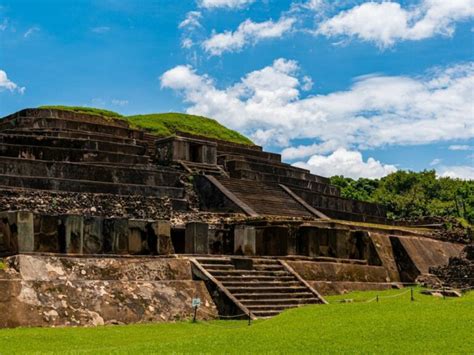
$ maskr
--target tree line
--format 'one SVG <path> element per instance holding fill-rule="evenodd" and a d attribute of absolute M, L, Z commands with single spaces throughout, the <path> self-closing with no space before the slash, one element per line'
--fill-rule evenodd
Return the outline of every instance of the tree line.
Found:
<path fill-rule="evenodd" d="M 463 180 L 446 177 L 437 177 L 434 170 L 426 170 L 421 172 L 403 171 L 398 171 L 390 174 L 380 179 L 370 179 L 364 178 L 354 179 L 341 176 L 334 176 L 330 179 L 332 184 L 340 187 L 342 196 L 362 201 L 378 203 L 384 205 L 387 209 L 387 217 L 395 219 L 417 219 L 425 217 L 453 217 L 464 223 L 474 224 L 474 180 Z"/>

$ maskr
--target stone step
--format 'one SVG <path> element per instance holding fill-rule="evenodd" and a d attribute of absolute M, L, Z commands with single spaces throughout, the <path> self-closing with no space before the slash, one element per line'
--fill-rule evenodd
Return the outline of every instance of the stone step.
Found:
<path fill-rule="evenodd" d="M 127 144 L 114 142 L 110 142 L 96 139 L 94 140 L 90 139 L 76 138 L 50 137 L 39 135 L 26 135 L 0 134 L 0 143 L 19 145 L 31 146 L 52 147 L 93 151 L 100 151 L 124 154 L 137 155 L 144 155 L 146 152 L 146 147 L 134 144 Z"/>
<path fill-rule="evenodd" d="M 279 276 L 257 275 L 242 275 L 238 274 L 240 275 L 226 276 L 220 276 L 218 277 L 219 281 L 224 282 L 222 283 L 237 281 L 237 280 L 241 280 L 245 282 L 256 281 L 265 281 L 284 282 L 291 281 L 295 279 L 294 276 Z"/>
<path fill-rule="evenodd" d="M 284 270 L 273 271 L 257 270 L 243 270 L 239 269 L 233 270 L 224 270 L 216 269 L 214 270 L 210 270 L 211 274 L 219 278 L 224 277 L 244 277 L 263 276 L 271 278 L 294 277 L 288 271 Z"/>
<path fill-rule="evenodd" d="M 244 282 L 238 283 L 234 282 L 230 284 L 226 284 L 226 287 L 233 292 L 238 293 L 254 294 L 259 293 L 296 293 L 307 292 L 307 288 L 303 286 L 298 282 L 284 283 L 259 283 L 256 285 L 250 285 Z"/>
<path fill-rule="evenodd" d="M 280 292 L 282 293 L 274 292 L 258 292 L 254 293 L 246 292 L 238 293 L 236 292 L 232 294 L 240 300 L 245 300 L 272 299 L 301 298 L 305 299 L 306 298 L 314 298 L 314 295 L 310 292 Z"/>
<path fill-rule="evenodd" d="M 153 186 L 169 186 L 178 187 L 180 184 L 179 177 L 179 173 L 163 167 L 142 166 L 138 165 L 133 166 L 127 165 L 110 165 L 75 162 L 55 162 L 40 160 L 24 159 L 0 156 L 0 174 L 8 175 L 27 176 L 40 176 L 54 178 L 78 180 L 90 180 L 92 176 L 95 181 L 125 184 L 135 184 Z"/>
<path fill-rule="evenodd" d="M 116 163 L 132 165 L 141 164 L 149 164 L 149 156 L 106 152 L 91 150 L 72 149 L 64 148 L 16 145 L 0 143 L 0 156 L 22 158 L 35 160 L 35 159 L 51 161 L 89 162 L 93 162 Z"/>
<path fill-rule="evenodd" d="M 24 176 L 17 176 L 0 174 L 0 186 L 45 190 L 92 193 L 99 193 L 123 195 L 137 195 L 157 197 L 166 197 L 178 199 L 183 198 L 184 192 L 183 188 L 154 186 L 123 184 L 118 184 L 84 180 L 61 179 L 44 177 Z"/>
<path fill-rule="evenodd" d="M 234 265 L 230 264 L 203 264 L 201 263 L 202 266 L 210 272 L 213 273 L 214 270 L 218 271 L 235 270 L 235 269 Z"/>
<path fill-rule="evenodd" d="M 278 315 L 282 312 L 278 310 L 261 310 L 259 311 L 254 311 L 252 312 L 256 317 L 261 319 L 273 317 Z"/>
<path fill-rule="evenodd" d="M 262 298 L 256 299 L 238 299 L 242 304 L 247 307 L 252 306 L 273 306 L 277 307 L 289 305 L 294 305 L 315 304 L 319 302 L 315 297 L 309 297 L 305 298 L 278 298 L 266 299 Z"/>
<path fill-rule="evenodd" d="M 207 265 L 212 264 L 219 264 L 232 265 L 231 260 L 227 258 L 210 258 L 200 257 L 195 259 L 201 264 Z"/>
<path fill-rule="evenodd" d="M 273 271 L 287 270 L 280 264 L 274 264 L 276 265 L 270 264 L 254 264 L 254 269 L 257 270 L 268 271 L 275 270 Z"/>
<path fill-rule="evenodd" d="M 273 289 L 280 289 L 284 288 L 286 289 L 294 287 L 299 287 L 301 284 L 297 281 L 254 281 L 247 280 L 237 281 L 232 281 L 228 280 L 223 282 L 220 280 L 226 287 L 234 289 L 251 289 L 253 293 L 262 288 L 266 290 Z"/>
<path fill-rule="evenodd" d="M 49 129 L 58 129 L 84 131 L 99 134 L 103 133 L 120 137 L 128 138 L 143 139 L 143 132 L 138 130 L 131 129 L 127 127 L 113 124 L 107 124 L 103 121 L 95 122 L 93 120 L 85 121 L 72 118 L 56 117 L 47 117 L 47 113 L 40 113 L 35 116 L 27 113 L 23 116 L 21 112 L 5 118 L 0 123 L 0 130 L 16 128 Z"/>
<path fill-rule="evenodd" d="M 74 130 L 54 129 L 42 129 L 20 128 L 5 129 L 0 132 L 7 134 L 32 135 L 34 136 L 37 135 L 47 137 L 72 138 L 98 140 L 102 141 L 136 145 L 147 147 L 147 142 L 144 140 L 132 138 L 123 137 L 119 137 L 103 133 L 99 134 L 85 131 Z"/>
<path fill-rule="evenodd" d="M 280 304 L 276 305 L 247 305 L 246 307 L 253 313 L 255 312 L 268 310 L 271 311 L 283 311 L 283 310 L 297 307 L 300 305 L 290 304 Z"/>

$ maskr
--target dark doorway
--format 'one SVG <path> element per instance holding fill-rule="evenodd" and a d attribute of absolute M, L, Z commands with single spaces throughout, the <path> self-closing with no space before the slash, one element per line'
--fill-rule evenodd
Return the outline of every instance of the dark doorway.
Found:
<path fill-rule="evenodd" d="M 201 155 L 202 150 L 202 146 L 197 144 L 190 144 L 189 147 L 190 151 L 189 154 L 189 158 L 191 162 L 202 162 Z"/>
<path fill-rule="evenodd" d="M 174 249 L 176 254 L 183 254 L 185 251 L 185 229 L 181 229 L 173 228 L 171 230 L 171 238 L 173 246 Z"/>
<path fill-rule="evenodd" d="M 58 238 L 58 242 L 59 252 L 64 254 L 67 253 L 66 233 L 66 227 L 63 220 L 61 220 L 59 221 L 58 230 L 58 235 L 57 233 Z"/>

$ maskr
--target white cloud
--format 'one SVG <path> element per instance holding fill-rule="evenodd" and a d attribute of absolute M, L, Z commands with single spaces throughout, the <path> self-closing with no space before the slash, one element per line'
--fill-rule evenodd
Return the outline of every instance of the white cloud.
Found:
<path fill-rule="evenodd" d="M 343 36 L 356 37 L 364 41 L 374 42 L 381 47 L 392 46 L 396 41 L 425 39 L 438 35 L 451 36 L 455 30 L 455 23 L 468 19 L 474 15 L 474 0 L 423 0 L 417 5 L 406 9 L 401 7 L 399 3 L 389 1 L 379 2 L 366 2 L 351 9 L 340 13 L 320 24 L 316 33 L 331 37 Z"/>
<path fill-rule="evenodd" d="M 438 68 L 423 76 L 414 77 L 400 76 L 369 75 L 357 78 L 352 86 L 345 90 L 322 95 L 301 97 L 301 87 L 303 83 L 299 75 L 298 62 L 279 58 L 272 65 L 249 73 L 234 84 L 221 89 L 206 75 L 199 75 L 191 66 L 178 66 L 164 73 L 161 78 L 162 87 L 179 91 L 189 105 L 187 112 L 215 118 L 228 127 L 239 130 L 252 137 L 260 144 L 288 147 L 293 139 L 310 139 L 319 144 L 306 149 L 306 154 L 325 154 L 326 146 L 360 150 L 388 145 L 412 145 L 454 140 L 467 140 L 474 136 L 473 106 L 474 78 L 474 63 L 458 64 L 443 69 Z M 298 151 L 288 149 L 283 155 L 287 158 L 302 158 L 305 149 L 299 146 Z"/>
<path fill-rule="evenodd" d="M 113 105 L 120 106 L 124 106 L 128 105 L 129 101 L 128 100 L 120 99 L 112 99 L 111 102 Z"/>
<path fill-rule="evenodd" d="M 450 150 L 455 151 L 465 151 L 474 149 L 474 148 L 468 145 L 451 145 L 447 148 Z"/>
<path fill-rule="evenodd" d="M 201 27 L 201 25 L 199 21 L 202 16 L 200 11 L 190 11 L 186 14 L 186 18 L 180 23 L 178 27 L 181 28 L 194 28 Z"/>
<path fill-rule="evenodd" d="M 436 158 L 432 160 L 429 165 L 431 166 L 435 166 L 440 164 L 442 161 L 442 159 Z"/>
<path fill-rule="evenodd" d="M 465 180 L 474 180 L 474 166 L 470 165 L 472 166 L 445 166 L 438 169 L 438 176 L 445 177 L 457 178 Z"/>
<path fill-rule="evenodd" d="M 107 26 L 99 26 L 91 29 L 92 32 L 99 34 L 103 34 L 109 32 L 111 28 Z"/>
<path fill-rule="evenodd" d="M 9 90 L 11 92 L 15 92 L 15 91 L 21 94 L 23 94 L 24 93 L 26 88 L 18 86 L 17 84 L 8 79 L 7 73 L 5 72 L 6 71 L 0 70 L 0 92 L 5 90 Z"/>
<path fill-rule="evenodd" d="M 193 40 L 190 38 L 184 38 L 181 43 L 182 48 L 186 48 L 187 49 L 191 48 L 194 44 Z"/>
<path fill-rule="evenodd" d="M 203 49 L 212 55 L 220 55 L 225 52 L 232 51 L 237 51 L 249 44 L 253 44 L 263 39 L 278 38 L 291 30 L 296 20 L 293 18 L 281 18 L 276 22 L 270 20 L 263 22 L 257 23 L 247 19 L 238 26 L 237 30 L 233 32 L 227 31 L 220 33 L 215 33 L 208 39 L 203 42 Z"/>
<path fill-rule="evenodd" d="M 327 156 L 321 155 L 314 155 L 309 158 L 307 162 L 298 162 L 292 165 L 303 168 L 309 169 L 312 173 L 323 176 L 330 177 L 336 175 L 341 175 L 357 179 L 361 177 L 370 178 L 380 178 L 398 170 L 394 165 L 386 165 L 370 157 L 365 161 L 364 161 L 361 153 L 357 151 L 351 151 L 341 148 Z"/>
<path fill-rule="evenodd" d="M 199 0 L 198 5 L 203 8 L 212 9 L 222 8 L 233 9 L 237 9 L 242 8 L 254 2 L 256 0 Z"/>
<path fill-rule="evenodd" d="M 35 33 L 40 31 L 40 28 L 36 27 L 31 27 L 33 28 L 30 28 L 25 32 L 23 36 L 24 38 L 28 38 L 29 37 Z"/>
<path fill-rule="evenodd" d="M 5 31 L 8 27 L 8 19 L 4 19 L 0 24 L 0 31 Z"/>

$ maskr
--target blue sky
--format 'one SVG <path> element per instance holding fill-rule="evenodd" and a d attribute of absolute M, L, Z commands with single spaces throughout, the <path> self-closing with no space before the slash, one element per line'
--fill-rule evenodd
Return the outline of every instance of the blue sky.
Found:
<path fill-rule="evenodd" d="M 439 174 L 474 179 L 474 123 L 473 0 L 420 0 L 397 2 L 298 0 L 204 0 L 175 1 L 155 0 L 140 1 L 123 0 L 0 0 L 0 115 L 4 116 L 23 108 L 49 104 L 80 105 L 102 107 L 126 114 L 181 111 L 209 116 L 249 136 L 269 150 L 282 153 L 285 160 L 323 175 L 343 174 L 354 177 L 380 177 L 397 169 L 436 169 Z"/>

